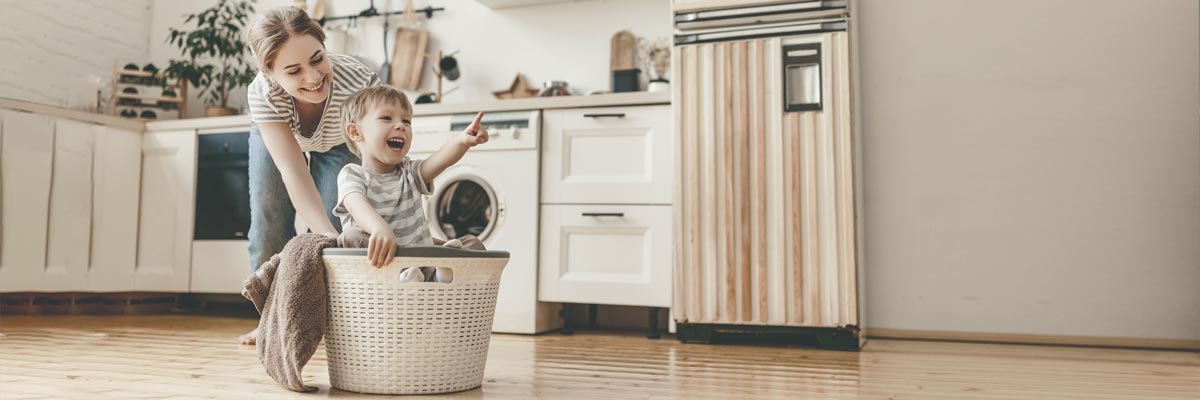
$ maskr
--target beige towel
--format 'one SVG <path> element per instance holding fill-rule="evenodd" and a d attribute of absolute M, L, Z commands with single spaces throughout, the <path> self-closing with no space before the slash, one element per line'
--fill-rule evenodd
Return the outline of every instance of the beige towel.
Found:
<path fill-rule="evenodd" d="M 261 315 L 259 325 L 257 344 L 259 358 L 269 376 L 282 386 L 290 390 L 302 392 L 316 391 L 317 387 L 304 385 L 301 373 L 304 366 L 314 353 L 323 336 L 327 314 L 326 273 L 321 251 L 328 247 L 364 247 L 370 236 L 356 229 L 348 229 L 336 241 L 321 235 L 304 234 L 291 239 L 280 253 L 273 256 L 244 282 L 242 295 L 253 303 Z M 444 246 L 480 250 L 485 250 L 483 243 L 471 235 L 445 242 Z"/>
<path fill-rule="evenodd" d="M 289 240 L 281 253 L 274 256 L 245 281 L 243 296 L 252 301 L 261 314 L 256 345 L 260 361 L 271 378 L 289 390 L 304 392 L 316 391 L 317 387 L 304 385 L 301 373 L 303 367 L 315 352 L 323 336 L 327 314 L 326 274 L 321 250 L 336 245 L 336 241 L 321 235 L 304 234 Z"/>

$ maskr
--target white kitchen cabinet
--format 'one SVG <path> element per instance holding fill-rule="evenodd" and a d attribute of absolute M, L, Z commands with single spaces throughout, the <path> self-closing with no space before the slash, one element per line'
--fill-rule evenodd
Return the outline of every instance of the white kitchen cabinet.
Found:
<path fill-rule="evenodd" d="M 0 291 L 6 292 L 42 290 L 43 278 L 46 263 L 47 229 L 52 168 L 54 151 L 53 122 L 51 118 L 22 112 L 0 111 L 0 192 L 0 272 Z"/>
<path fill-rule="evenodd" d="M 137 250 L 141 170 L 142 164 L 142 132 L 110 127 L 101 127 L 97 132 L 92 172 L 92 199 L 91 248 L 90 267 L 87 274 L 87 289 L 93 291 L 127 291 L 133 289 Z"/>
<path fill-rule="evenodd" d="M 670 121 L 671 113 L 669 105 L 546 110 L 544 114 L 542 178 L 543 182 L 542 202 L 550 204 L 671 204 L 673 175 L 673 138 Z"/>
<path fill-rule="evenodd" d="M 240 294 L 243 288 L 242 283 L 250 275 L 248 247 L 248 240 L 197 240 L 192 242 L 190 292 L 197 293 L 211 293 Z"/>
<path fill-rule="evenodd" d="M 671 307 L 671 274 L 672 210 L 670 206 L 638 205 L 543 205 L 542 220 L 538 296 L 540 301 L 553 302 Z"/>
<path fill-rule="evenodd" d="M 194 211 L 196 160 L 196 133 L 193 129 L 178 131 L 148 132 L 143 135 L 141 165 L 142 176 L 138 230 L 136 269 L 134 273 L 134 290 L 185 292 L 189 290 L 189 283 Z"/>
<path fill-rule="evenodd" d="M 54 123 L 54 153 L 51 171 L 47 244 L 42 289 L 48 291 L 77 291 L 86 289 L 90 257 L 92 220 L 93 160 L 95 137 L 102 127 L 93 124 L 58 118 Z"/>

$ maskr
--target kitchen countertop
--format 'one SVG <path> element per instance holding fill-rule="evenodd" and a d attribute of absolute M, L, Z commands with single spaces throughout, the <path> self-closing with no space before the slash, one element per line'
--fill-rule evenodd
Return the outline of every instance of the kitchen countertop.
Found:
<path fill-rule="evenodd" d="M 628 93 L 604 94 L 585 96 L 538 97 L 529 98 L 462 103 L 436 104 L 414 104 L 414 116 L 418 117 L 423 116 L 465 113 L 570 108 L 620 106 L 660 104 L 670 104 L 670 92 L 632 92 Z M 156 131 L 187 129 L 205 130 L 247 126 L 250 122 L 248 114 L 235 116 L 156 121 L 145 123 L 147 131 Z"/>
<path fill-rule="evenodd" d="M 662 104 L 670 104 L 670 92 L 631 92 L 629 93 L 601 94 L 588 96 L 536 97 L 529 98 L 461 103 L 437 104 L 422 104 L 414 105 L 414 116 L 424 116 L 463 113 L 572 108 L 622 106 Z M 190 129 L 204 130 L 247 126 L 250 122 L 248 115 L 143 122 L 119 117 L 92 113 L 8 98 L 0 98 L 0 109 L 6 109 L 31 112 L 37 114 L 71 119 L 138 131 L 160 131 Z"/>
<path fill-rule="evenodd" d="M 141 132 L 145 130 L 145 124 L 141 121 L 114 116 L 69 109 L 55 106 L 47 105 L 9 98 L 0 97 L 0 109 L 29 112 L 35 114 L 68 119 L 131 130 Z"/>

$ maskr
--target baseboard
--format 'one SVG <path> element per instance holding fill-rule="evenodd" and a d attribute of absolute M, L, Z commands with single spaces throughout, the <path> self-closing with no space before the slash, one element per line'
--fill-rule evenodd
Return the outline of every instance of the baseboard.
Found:
<path fill-rule="evenodd" d="M 948 341 L 1057 345 L 1100 347 L 1131 348 L 1196 351 L 1200 350 L 1200 340 L 1140 338 L 1055 335 L 1025 334 L 919 330 L 870 327 L 864 331 L 869 339 L 941 340 Z"/>

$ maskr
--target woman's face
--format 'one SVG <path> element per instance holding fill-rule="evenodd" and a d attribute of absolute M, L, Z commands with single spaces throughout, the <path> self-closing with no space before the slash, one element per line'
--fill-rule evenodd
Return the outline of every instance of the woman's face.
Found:
<path fill-rule="evenodd" d="M 314 104 L 321 104 L 328 98 L 332 81 L 332 69 L 325 52 L 323 44 L 311 35 L 297 35 L 287 40 L 279 51 L 271 71 L 272 78 L 288 93 L 298 100 Z"/>

